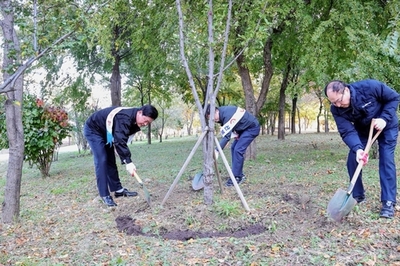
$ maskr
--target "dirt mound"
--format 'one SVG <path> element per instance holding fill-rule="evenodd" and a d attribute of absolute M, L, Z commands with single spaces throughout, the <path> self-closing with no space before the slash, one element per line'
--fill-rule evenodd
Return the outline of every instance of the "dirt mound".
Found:
<path fill-rule="evenodd" d="M 230 237 L 241 238 L 246 237 L 252 235 L 257 235 L 262 233 L 266 231 L 265 225 L 257 224 L 253 224 L 245 227 L 241 227 L 233 230 L 221 232 L 202 232 L 187 230 L 179 230 L 167 232 L 162 233 L 157 235 L 149 233 L 143 233 L 142 229 L 139 225 L 135 224 L 135 219 L 129 216 L 118 216 L 115 221 L 116 221 L 117 227 L 120 232 L 124 232 L 128 235 L 139 236 L 137 235 L 152 237 L 161 237 L 165 239 L 172 240 L 187 241 L 191 239 L 205 238 L 222 237 Z"/>

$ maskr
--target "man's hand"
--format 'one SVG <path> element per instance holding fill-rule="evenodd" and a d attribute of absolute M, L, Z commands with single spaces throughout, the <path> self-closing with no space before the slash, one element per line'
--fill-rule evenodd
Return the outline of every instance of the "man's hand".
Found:
<path fill-rule="evenodd" d="M 378 118 L 376 119 L 374 119 L 374 128 L 377 130 L 381 131 L 385 128 L 387 123 L 386 122 L 384 119 Z"/>
<path fill-rule="evenodd" d="M 368 163 L 369 156 L 368 153 L 365 153 L 364 150 L 361 149 L 357 150 L 356 156 L 356 160 L 359 164 L 361 160 L 362 161 L 364 166 L 365 165 Z"/>
<path fill-rule="evenodd" d="M 133 176 L 135 171 L 136 171 L 136 167 L 132 162 L 127 164 L 126 165 L 126 169 L 131 176 Z"/>
<path fill-rule="evenodd" d="M 214 150 L 215 161 L 216 160 L 218 160 L 219 156 L 219 152 L 216 150 Z"/>

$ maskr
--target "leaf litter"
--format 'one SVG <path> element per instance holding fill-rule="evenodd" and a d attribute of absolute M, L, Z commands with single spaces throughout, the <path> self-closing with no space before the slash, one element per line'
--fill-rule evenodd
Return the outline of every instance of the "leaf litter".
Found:
<path fill-rule="evenodd" d="M 96 195 L 96 186 L 94 180 L 70 191 L 54 194 L 57 188 L 66 187 L 65 178 L 78 178 L 80 176 L 62 172 L 52 179 L 24 178 L 21 193 L 21 222 L 11 225 L 0 225 L 0 265 L 52 265 L 56 264 L 97 265 L 296 265 L 400 265 L 400 226 L 398 212 L 393 220 L 379 219 L 379 180 L 377 176 L 377 160 L 371 160 L 364 173 L 368 199 L 366 203 L 359 205 L 339 224 L 329 219 L 326 214 L 326 205 L 338 187 L 347 187 L 348 181 L 345 166 L 347 149 L 335 134 L 313 134 L 288 137 L 290 145 L 285 145 L 273 138 L 258 141 L 259 160 L 246 162 L 245 167 L 248 178 L 240 187 L 252 211 L 247 212 L 241 207 L 239 197 L 234 189 L 224 189 L 224 193 L 220 195 L 218 185 L 214 186 L 214 204 L 208 207 L 202 203 L 203 192 L 191 190 L 192 172 L 183 177 L 165 204 L 161 206 L 161 201 L 170 187 L 173 177 L 151 177 L 151 172 L 141 174 L 150 177 L 144 181 L 152 194 L 152 208 L 147 208 L 138 187 L 139 196 L 134 198 L 116 198 L 118 208 L 105 208 Z M 215 209 L 220 202 L 238 203 L 237 212 L 225 215 Z M 221 177 L 227 178 L 226 172 L 220 167 Z M 143 150 L 144 156 L 151 156 L 150 150 Z M 132 187 L 133 181 L 123 181 Z M 90 156 L 85 164 L 91 164 Z M 313 144 L 308 143 L 313 138 Z"/>

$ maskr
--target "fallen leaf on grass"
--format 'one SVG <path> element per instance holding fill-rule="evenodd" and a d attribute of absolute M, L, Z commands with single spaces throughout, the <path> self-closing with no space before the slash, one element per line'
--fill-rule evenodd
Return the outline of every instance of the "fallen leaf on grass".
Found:
<path fill-rule="evenodd" d="M 376 261 L 368 260 L 369 261 L 365 262 L 365 265 L 372 266 L 374 266 L 376 263 Z"/>
<path fill-rule="evenodd" d="M 187 261 L 189 265 L 202 264 L 207 264 L 209 261 L 209 259 L 193 258 L 188 259 Z"/>
<path fill-rule="evenodd" d="M 372 233 L 368 230 L 370 229 L 362 229 L 359 234 L 359 236 L 362 236 L 364 238 L 368 238 L 371 234 Z"/>

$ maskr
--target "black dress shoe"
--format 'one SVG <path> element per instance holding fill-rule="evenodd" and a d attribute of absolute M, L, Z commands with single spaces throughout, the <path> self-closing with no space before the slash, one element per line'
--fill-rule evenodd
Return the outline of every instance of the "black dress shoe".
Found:
<path fill-rule="evenodd" d="M 133 197 L 138 195 L 138 193 L 137 192 L 129 191 L 127 190 L 129 189 L 124 188 L 122 192 L 115 192 L 115 196 L 116 198 L 121 197 Z"/>
<path fill-rule="evenodd" d="M 102 197 L 103 202 L 109 207 L 113 207 L 118 205 L 116 204 L 111 196 L 105 196 L 107 197 Z"/>

